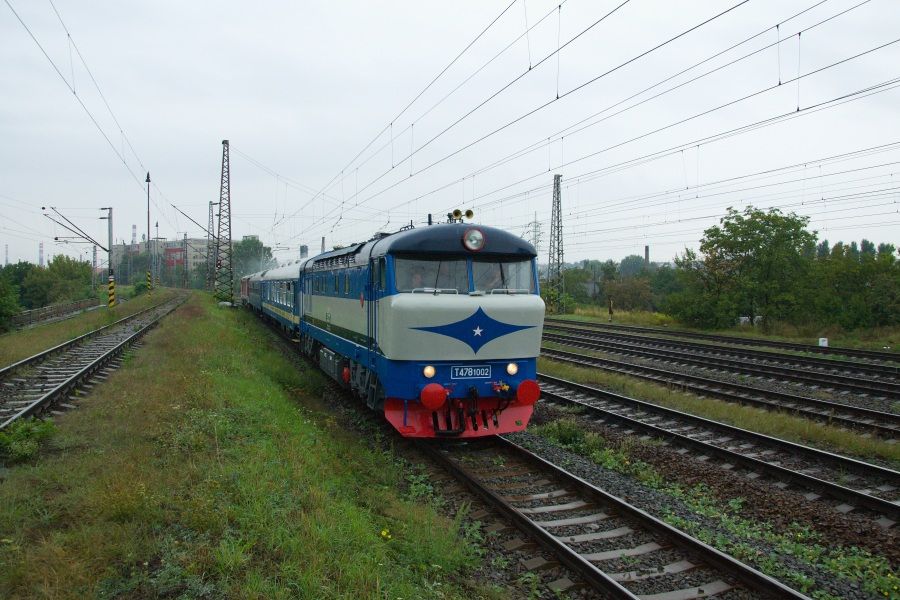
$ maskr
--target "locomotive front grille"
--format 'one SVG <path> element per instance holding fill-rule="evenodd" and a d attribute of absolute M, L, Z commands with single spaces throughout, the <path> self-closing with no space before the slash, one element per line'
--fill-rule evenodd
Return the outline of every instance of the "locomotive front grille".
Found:
<path fill-rule="evenodd" d="M 483 409 L 471 411 L 463 407 L 448 407 L 446 410 L 432 411 L 432 425 L 436 436 L 457 436 L 469 429 L 476 432 L 480 429 L 490 429 L 492 424 L 494 429 L 499 429 L 498 409 Z"/>

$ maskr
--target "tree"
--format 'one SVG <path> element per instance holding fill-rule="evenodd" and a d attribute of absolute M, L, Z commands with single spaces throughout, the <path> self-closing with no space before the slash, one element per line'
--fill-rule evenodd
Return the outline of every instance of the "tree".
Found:
<path fill-rule="evenodd" d="M 13 286 L 20 288 L 28 274 L 39 267 L 32 263 L 24 261 L 20 261 L 16 263 L 4 266 L 0 272 L 9 282 Z"/>
<path fill-rule="evenodd" d="M 654 268 L 650 277 L 650 287 L 652 294 L 652 302 L 654 310 L 665 310 L 667 298 L 671 295 L 683 290 L 683 284 L 679 279 L 676 270 L 667 264 L 663 264 Z"/>
<path fill-rule="evenodd" d="M 25 278 L 20 291 L 22 303 L 28 308 L 37 308 L 51 304 L 72 301 L 90 297 L 92 293 L 91 286 L 91 268 L 89 264 L 63 255 L 57 255 L 51 259 L 46 269 L 38 268 L 31 270 Z"/>
<path fill-rule="evenodd" d="M 18 290 L 4 274 L 0 272 L 0 331 L 6 331 L 9 326 L 9 322 L 11 317 L 19 312 L 20 308 L 18 302 Z"/>
<path fill-rule="evenodd" d="M 578 268 L 579 269 L 566 269 L 562 271 L 564 282 L 565 295 L 570 296 L 574 302 L 581 303 L 588 303 L 591 299 L 591 272 L 587 270 Z"/>
<path fill-rule="evenodd" d="M 648 278 L 642 277 L 629 277 L 614 281 L 609 282 L 606 287 L 606 291 L 607 297 L 612 299 L 614 308 L 625 310 L 652 310 L 652 294 Z"/>
<path fill-rule="evenodd" d="M 235 282 L 245 275 L 257 272 L 265 269 L 272 268 L 275 264 L 270 247 L 264 246 L 262 242 L 256 237 L 248 237 L 233 244 L 232 262 Z"/>
<path fill-rule="evenodd" d="M 624 278 L 637 276 L 638 275 L 645 271 L 646 267 L 644 257 L 637 255 L 628 255 L 618 264 L 618 272 L 620 276 Z"/>
<path fill-rule="evenodd" d="M 772 318 L 791 317 L 800 300 L 796 293 L 796 283 L 804 279 L 808 261 L 803 258 L 807 249 L 815 244 L 815 234 L 805 230 L 809 219 L 792 213 L 784 215 L 777 208 L 765 211 L 749 206 L 742 212 L 729 208 L 726 216 L 720 220 L 720 225 L 705 230 L 700 246 L 707 267 L 715 268 L 726 283 L 730 302 L 753 320 L 757 315 L 762 317 L 764 327 L 768 326 Z"/>

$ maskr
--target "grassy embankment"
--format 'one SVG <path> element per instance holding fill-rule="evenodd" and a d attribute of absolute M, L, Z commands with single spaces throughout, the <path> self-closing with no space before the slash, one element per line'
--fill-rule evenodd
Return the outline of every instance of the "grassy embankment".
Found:
<path fill-rule="evenodd" d="M 830 346 L 876 350 L 900 350 L 900 326 L 895 326 L 846 331 L 836 326 L 821 327 L 813 326 L 795 326 L 784 323 L 774 323 L 767 333 L 758 328 L 747 326 L 736 326 L 731 328 L 715 330 L 705 330 L 688 327 L 680 324 L 673 318 L 665 314 L 646 311 L 615 311 L 612 322 L 619 324 L 666 328 L 673 335 L 680 331 L 751 338 L 758 340 L 765 340 L 817 345 L 820 337 L 828 337 Z M 572 314 L 558 317 L 576 320 L 608 322 L 608 313 L 606 307 L 596 306 L 577 306 Z M 900 351 L 896 359 L 900 362 Z"/>
<path fill-rule="evenodd" d="M 32 328 L 15 331 L 0 335 L 0 367 L 7 365 L 47 349 L 102 326 L 113 322 L 171 298 L 175 294 L 173 290 L 156 291 L 152 296 L 144 295 L 116 306 L 111 309 L 104 307 L 80 314 L 68 319 L 37 326 Z"/>
<path fill-rule="evenodd" d="M 401 497 L 397 488 L 405 473 L 392 455 L 372 450 L 313 407 L 323 388 L 318 372 L 302 372 L 271 345 L 271 334 L 247 313 L 215 308 L 209 298 L 198 294 L 147 336 L 145 345 L 76 409 L 58 420 L 56 431 L 32 460 L 11 466 L 0 480 L 0 597 L 121 597 L 359 598 L 482 597 L 499 593 L 466 581 L 465 575 L 478 559 L 473 546 L 459 534 L 459 523 L 436 513 L 431 505 Z"/>
<path fill-rule="evenodd" d="M 867 437 L 836 427 L 783 413 L 739 405 L 712 398 L 705 398 L 671 389 L 665 386 L 595 369 L 579 367 L 543 358 L 539 358 L 539 371 L 546 374 L 598 387 L 655 404 L 776 437 L 866 459 L 874 456 L 891 462 L 894 468 L 900 467 L 900 444 L 894 444 L 875 438 Z M 572 350 L 559 344 L 545 343 L 545 347 Z M 597 354 L 581 349 L 576 349 L 578 353 Z"/>

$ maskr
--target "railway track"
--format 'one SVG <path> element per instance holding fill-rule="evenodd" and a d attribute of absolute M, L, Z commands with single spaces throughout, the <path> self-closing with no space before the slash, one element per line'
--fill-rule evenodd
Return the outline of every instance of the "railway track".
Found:
<path fill-rule="evenodd" d="M 717 335 L 649 327 L 636 326 L 547 318 L 544 326 L 553 326 L 559 323 L 570 325 L 574 323 L 591 328 L 615 331 L 619 331 L 684 338 L 706 340 L 728 345 L 778 348 L 798 352 L 838 356 L 862 358 L 873 360 L 900 363 L 900 353 L 896 352 L 879 351 L 836 347 L 823 347 L 812 345 L 770 340 L 763 340 L 734 336 Z"/>
<path fill-rule="evenodd" d="M 72 393 L 92 379 L 104 379 L 111 369 L 119 366 L 118 356 L 127 348 L 133 344 L 164 317 L 184 301 L 185 297 L 179 297 L 147 309 L 8 366 L 0 370 L 0 430 L 21 418 L 40 415 L 50 411 L 74 408 Z"/>
<path fill-rule="evenodd" d="M 888 439 L 896 438 L 900 432 L 900 415 L 858 407 L 850 405 L 732 383 L 640 365 L 554 349 L 542 348 L 541 356 L 578 366 L 596 368 L 635 377 L 696 394 L 754 407 L 791 413 L 811 419 L 852 429 L 867 431 Z"/>
<path fill-rule="evenodd" d="M 821 371 L 827 374 L 865 374 L 881 378 L 896 379 L 900 376 L 900 363 L 886 364 L 831 358 L 810 357 L 774 351 L 749 349 L 726 345 L 681 340 L 665 337 L 656 337 L 644 334 L 604 330 L 571 322 L 556 320 L 549 324 L 547 328 L 583 335 L 588 334 L 592 339 L 615 340 L 656 349 L 675 349 L 689 351 L 695 354 L 712 354 L 751 360 L 765 363 L 788 364 L 814 371 Z"/>
<path fill-rule="evenodd" d="M 638 435 L 650 436 L 691 452 L 700 460 L 714 459 L 724 469 L 741 472 L 750 479 L 767 478 L 783 489 L 792 486 L 804 490 L 809 501 L 828 500 L 838 512 L 863 511 L 874 516 L 880 526 L 892 527 L 900 518 L 900 472 L 843 456 L 786 441 L 646 402 L 540 373 L 543 400 L 580 407 L 597 422 Z"/>
<path fill-rule="evenodd" d="M 718 349 L 707 347 L 705 352 L 701 354 L 694 350 L 672 350 L 661 348 L 652 348 L 630 342 L 625 343 L 600 339 L 595 335 L 581 331 L 578 336 L 544 332 L 543 340 L 614 354 L 634 356 L 676 364 L 684 364 L 707 368 L 714 368 L 757 377 L 774 378 L 797 383 L 814 388 L 823 388 L 830 391 L 840 392 L 841 390 L 893 400 L 900 399 L 900 382 L 892 380 L 875 380 L 870 377 L 861 377 L 828 372 L 809 372 L 808 370 L 775 364 L 762 364 L 736 358 L 724 358 Z"/>
<path fill-rule="evenodd" d="M 559 558 L 560 562 L 583 578 L 586 583 L 607 598 L 657 600 L 690 599 L 736 592 L 755 598 L 807 598 L 800 593 L 670 526 L 664 522 L 505 439 L 494 439 L 436 447 L 422 442 L 419 446 L 520 530 Z M 564 592 L 573 582 L 562 580 L 551 584 L 554 589 Z M 528 568 L 540 568 L 543 559 L 537 558 Z"/>

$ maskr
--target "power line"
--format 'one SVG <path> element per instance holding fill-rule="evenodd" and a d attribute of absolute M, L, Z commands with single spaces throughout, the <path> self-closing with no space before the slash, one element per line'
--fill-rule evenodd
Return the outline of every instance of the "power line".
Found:
<path fill-rule="evenodd" d="M 729 8 L 695 25 L 684 31 L 595 77 L 588 83 L 596 81 L 620 69 L 713 21 L 729 13 L 750 0 L 743 0 Z M 400 162 L 411 159 L 415 154 L 426 147 L 491 100 L 527 75 L 531 70 L 522 73 L 505 84 L 447 127 L 404 157 Z M 594 27 L 616 12 L 630 0 L 626 0 L 571 38 L 556 50 L 549 53 L 537 63 L 536 67 L 550 59 L 567 46 Z M 392 184 L 360 201 L 357 195 L 376 183 L 392 171 L 392 167 L 363 186 L 351 199 L 357 198 L 356 202 L 351 208 L 355 208 L 363 204 L 406 181 L 406 178 Z M 333 209 L 310 226 L 310 228 L 322 223 L 334 213 Z M 562 97 L 584 88 L 586 84 L 581 84 L 577 88 L 565 93 Z M 548 106 L 558 100 L 554 99 L 542 106 Z M 417 175 L 429 167 L 425 167 L 414 173 Z M 301 235 L 310 229 L 302 230 Z"/>
<path fill-rule="evenodd" d="M 900 87 L 900 77 L 895 77 L 803 108 L 799 111 L 792 110 L 759 120 L 749 124 L 729 129 L 710 135 L 624 160 L 617 163 L 568 177 L 570 180 L 591 177 L 595 178 L 619 172 L 663 158 L 677 154 L 685 149 L 703 146 L 727 139 L 766 127 L 812 114 Z M 480 200 L 536 178 L 545 176 L 546 171 L 542 171 L 484 193 L 474 199 Z M 612 147 L 585 155 L 559 165 L 558 168 L 566 167 L 609 150 Z M 491 200 L 487 205 L 503 201 L 509 197 Z M 547 187 L 542 185 L 527 191 L 532 192 Z M 524 192 L 518 192 L 513 196 L 521 196 Z"/>
<path fill-rule="evenodd" d="M 791 38 L 785 38 L 744 55 L 727 63 L 630 106 L 604 118 L 579 128 L 574 131 L 569 131 L 587 121 L 647 92 L 724 54 L 751 41 L 778 26 L 788 22 L 828 1 L 820 1 L 743 40 L 661 80 L 656 83 L 585 118 L 535 143 L 531 144 L 465 176 L 442 185 L 401 204 L 392 209 L 417 201 L 468 178 L 473 178 L 501 165 L 547 146 L 567 136 L 571 136 L 603 121 L 618 115 L 659 97 L 744 60 Z M 420 173 L 475 145 L 551 104 L 554 100 L 528 112 L 442 157 L 419 171 Z M 823 19 L 799 31 L 793 35 L 807 32 L 870 2 L 869 0 L 864 1 Z M 366 202 L 403 182 L 399 181 L 362 201 Z"/>
<path fill-rule="evenodd" d="M 320 190 L 320 194 L 329 189 L 334 181 L 345 172 L 349 171 L 351 167 L 360 156 L 387 131 L 393 128 L 393 123 L 398 119 L 450 68 L 514 5 L 517 0 L 512 0 L 501 12 L 498 16 L 493 19 L 472 41 L 467 44 L 459 54 L 451 60 L 449 64 L 442 69 L 407 105 L 386 125 L 355 155 L 347 165 L 343 168 Z"/>
<path fill-rule="evenodd" d="M 95 127 L 100 133 L 110 148 L 118 158 L 136 183 L 143 190 L 143 182 L 134 172 L 123 154 L 115 146 L 94 115 L 79 96 L 73 84 L 69 82 L 34 34 L 12 5 L 9 0 L 3 0 L 37 46 L 87 115 Z M 78 55 L 115 123 L 119 128 L 120 132 L 140 165 L 145 170 L 144 166 L 124 132 L 98 84 L 55 6 L 51 1 L 51 6 L 67 35 L 69 41 Z M 171 226 L 172 224 L 167 215 L 157 203 L 153 200 L 155 206 Z M 158 192 L 162 194 L 158 187 L 154 185 Z"/>

